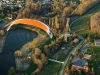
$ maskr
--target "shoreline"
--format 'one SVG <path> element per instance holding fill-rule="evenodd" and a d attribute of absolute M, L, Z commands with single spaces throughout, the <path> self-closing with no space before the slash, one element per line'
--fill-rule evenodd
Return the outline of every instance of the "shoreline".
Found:
<path fill-rule="evenodd" d="M 30 65 L 30 61 L 28 61 L 28 55 L 29 57 L 28 50 L 29 52 L 29 47 L 28 47 L 30 42 L 27 43 L 20 48 L 20 51 L 22 51 L 23 55 L 21 58 L 17 57 L 15 57 L 15 59 L 16 69 L 22 71 L 26 70 Z M 22 62 L 23 62 L 23 63 L 22 64 Z"/>

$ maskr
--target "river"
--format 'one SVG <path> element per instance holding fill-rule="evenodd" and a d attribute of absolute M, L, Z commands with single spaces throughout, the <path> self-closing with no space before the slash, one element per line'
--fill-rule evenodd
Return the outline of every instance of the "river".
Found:
<path fill-rule="evenodd" d="M 0 22 L 0 26 L 1 26 L 6 22 L 1 21 Z"/>
<path fill-rule="evenodd" d="M 4 46 L 2 54 L 0 54 L 0 75 L 8 75 L 7 72 L 8 74 L 8 69 L 13 66 L 16 67 L 15 64 L 14 53 L 15 51 L 20 49 L 22 46 L 28 42 L 33 40 L 33 38 L 37 37 L 37 34 L 34 32 L 20 28 L 21 29 L 17 28 L 16 29 L 10 30 L 6 38 L 5 46 Z"/>

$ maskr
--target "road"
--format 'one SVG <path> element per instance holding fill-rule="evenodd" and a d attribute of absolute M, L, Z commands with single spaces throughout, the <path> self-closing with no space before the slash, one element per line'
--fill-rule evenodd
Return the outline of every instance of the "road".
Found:
<path fill-rule="evenodd" d="M 68 59 L 72 53 L 73 52 L 75 51 L 77 47 L 81 45 L 84 41 L 84 40 L 83 36 L 82 39 L 78 45 L 72 50 L 66 58 L 63 65 L 62 65 L 59 75 L 63 75 L 63 72 L 65 68 L 66 64 L 68 60 Z M 99 4 L 93 8 L 85 14 L 72 22 L 70 25 L 70 28 L 73 24 L 73 23 L 80 19 L 86 15 L 99 6 L 100 6 L 100 4 Z"/>
<path fill-rule="evenodd" d="M 66 58 L 64 62 L 64 65 L 63 63 L 59 74 L 59 75 L 63 75 L 63 71 L 69 58 L 71 54 L 75 51 L 77 47 L 81 45 L 84 41 L 84 40 L 83 36 L 82 38 L 78 45 L 74 48 L 73 49 Z"/>

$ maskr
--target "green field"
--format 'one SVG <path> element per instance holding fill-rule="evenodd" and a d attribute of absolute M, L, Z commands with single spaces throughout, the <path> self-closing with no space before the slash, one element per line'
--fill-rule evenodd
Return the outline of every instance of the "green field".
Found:
<path fill-rule="evenodd" d="M 71 51 L 73 47 L 74 46 L 72 46 L 65 44 L 63 45 L 53 53 L 51 54 L 49 58 L 52 59 L 54 59 L 54 55 L 55 57 L 58 53 L 59 55 L 57 56 L 60 56 L 56 59 L 59 61 L 65 61 L 65 59 L 67 56 Z M 66 49 L 61 49 L 63 47 Z M 59 54 L 59 52 L 60 52 L 60 53 Z"/>
<path fill-rule="evenodd" d="M 80 35 L 84 36 L 86 34 L 90 33 L 90 17 L 95 13 L 99 11 L 100 11 L 100 5 L 97 7 L 89 13 L 83 17 L 79 19 L 72 24 L 71 30 L 74 32 L 75 32 Z"/>
<path fill-rule="evenodd" d="M 59 73 L 59 69 L 60 71 L 61 64 L 55 62 L 49 61 L 48 60 L 48 64 L 44 66 L 44 67 L 39 74 L 40 75 L 58 75 Z M 31 72 L 35 72 L 34 71 L 37 67 L 37 65 L 33 63 L 31 63 L 30 67 L 25 71 L 22 73 L 25 74 L 31 75 L 33 73 Z"/>
<path fill-rule="evenodd" d="M 48 62 L 48 63 L 39 74 L 40 75 L 58 75 L 59 73 L 60 67 L 61 69 L 61 64 L 55 62 L 49 61 Z"/>
<path fill-rule="evenodd" d="M 100 75 L 100 47 L 92 46 L 88 49 L 88 52 L 87 53 L 92 55 L 92 59 L 90 61 L 89 59 L 89 64 L 92 64 L 94 67 L 95 75 Z"/>
<path fill-rule="evenodd" d="M 65 61 L 65 59 L 67 56 L 72 50 L 73 47 L 70 46 L 65 49 L 68 49 L 68 52 L 67 53 L 64 53 L 64 51 L 59 55 L 59 58 L 57 59 L 58 61 Z M 69 48 L 69 49 L 68 48 Z"/>
<path fill-rule="evenodd" d="M 26 74 L 31 75 L 31 73 L 35 71 L 37 67 L 37 65 L 36 64 L 32 62 L 26 71 L 23 72 L 23 74 Z"/>

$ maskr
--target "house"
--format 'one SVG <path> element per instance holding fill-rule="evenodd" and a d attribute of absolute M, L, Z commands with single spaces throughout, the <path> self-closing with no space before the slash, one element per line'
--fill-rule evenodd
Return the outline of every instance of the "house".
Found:
<path fill-rule="evenodd" d="M 83 69 L 85 70 L 89 69 L 88 68 L 87 64 L 88 66 L 88 62 L 85 60 L 88 59 L 92 56 L 91 55 L 85 54 L 83 58 L 81 60 L 79 57 L 80 54 L 84 52 L 85 53 L 89 47 L 89 46 L 90 45 L 87 44 L 83 45 L 79 51 L 76 56 L 75 55 L 71 61 L 72 67 L 72 69 L 77 70 Z"/>
<path fill-rule="evenodd" d="M 85 59 L 81 59 L 74 62 L 70 62 L 72 63 L 72 69 L 76 70 L 85 69 L 85 67 L 87 64 L 86 65 L 86 60 Z"/>
<path fill-rule="evenodd" d="M 88 52 L 87 51 L 90 46 L 88 45 L 90 44 L 84 44 L 80 49 L 78 53 L 76 54 L 80 55 L 82 53 Z"/>
<path fill-rule="evenodd" d="M 77 70 L 83 70 L 88 71 L 89 69 L 87 65 L 82 67 L 83 66 L 72 65 L 72 69 L 75 70 L 79 71 Z"/>
<path fill-rule="evenodd" d="M 72 61 L 71 59 L 72 69 L 77 70 L 84 69 L 87 64 L 85 59 L 81 59 L 77 56 L 73 57 Z"/>
<path fill-rule="evenodd" d="M 72 69 L 76 70 L 80 70 L 84 69 L 84 66 L 82 66 L 72 65 Z"/>

